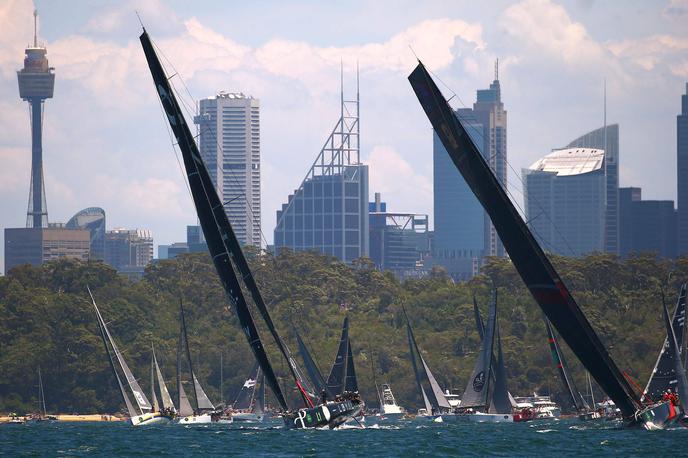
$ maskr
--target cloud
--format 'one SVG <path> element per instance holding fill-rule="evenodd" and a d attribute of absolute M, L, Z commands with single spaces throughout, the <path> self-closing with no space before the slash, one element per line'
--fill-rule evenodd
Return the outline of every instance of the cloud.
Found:
<path fill-rule="evenodd" d="M 421 212 L 428 207 L 428 202 L 432 200 L 432 182 L 428 177 L 417 172 L 392 146 L 378 145 L 373 148 L 364 163 L 369 164 L 369 186 L 371 199 L 374 192 L 381 192 L 383 201 L 389 199 L 394 203 L 388 204 L 388 211 L 398 211 Z"/>
<path fill-rule="evenodd" d="M 688 36 L 653 35 L 651 36 L 617 41 L 608 43 L 608 47 L 613 54 L 619 59 L 628 61 L 638 66 L 647 71 L 655 70 L 657 66 L 667 64 L 677 76 L 688 76 L 685 72 L 685 67 L 688 63 L 688 57 L 685 55 L 688 50 Z M 683 65 L 684 70 L 680 70 Z"/>
<path fill-rule="evenodd" d="M 499 22 L 502 29 L 506 33 L 519 41 L 519 45 L 525 46 L 523 52 L 533 55 L 546 54 L 548 58 L 552 58 L 563 61 L 570 65 L 578 65 L 586 61 L 595 61 L 603 59 L 605 54 L 605 49 L 590 36 L 583 24 L 573 21 L 563 6 L 555 4 L 548 0 L 525 0 L 507 8 L 502 15 Z"/>

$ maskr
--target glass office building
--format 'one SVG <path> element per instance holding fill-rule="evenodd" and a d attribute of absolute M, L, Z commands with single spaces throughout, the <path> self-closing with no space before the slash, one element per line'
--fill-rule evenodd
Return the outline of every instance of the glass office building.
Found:
<path fill-rule="evenodd" d="M 584 148 L 573 148 L 556 151 L 542 158 L 523 171 L 526 221 L 544 250 L 565 256 L 580 256 L 593 252 L 604 250 L 606 180 L 604 164 L 605 154 L 603 150 Z"/>

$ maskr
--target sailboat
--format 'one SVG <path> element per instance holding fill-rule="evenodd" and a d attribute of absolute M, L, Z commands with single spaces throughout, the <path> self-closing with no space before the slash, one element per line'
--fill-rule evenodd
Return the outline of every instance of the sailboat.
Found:
<path fill-rule="evenodd" d="M 614 362 L 596 333 L 513 204 L 504 189 L 466 130 L 445 99 L 421 61 L 409 76 L 409 81 L 421 105 L 447 152 L 464 179 L 488 214 L 514 266 L 536 301 L 559 334 L 586 368 L 621 411 L 626 425 L 640 425 L 650 428 L 660 428 L 676 420 L 679 416 L 667 400 L 648 407 L 642 405 L 638 396 Z"/>
<path fill-rule="evenodd" d="M 476 422 L 511 422 L 515 420 L 506 381 L 506 373 L 501 345 L 501 340 L 497 323 L 497 291 L 493 290 L 489 308 L 487 325 L 485 325 L 481 348 L 463 394 L 458 412 L 461 419 Z M 497 344 L 497 354 L 496 361 L 493 356 L 495 340 Z M 523 413 L 519 413 L 518 420 L 525 420 Z"/>
<path fill-rule="evenodd" d="M 553 362 L 557 368 L 570 404 L 574 411 L 578 414 L 580 419 L 592 419 L 596 418 L 597 411 L 593 411 L 577 389 L 572 378 L 571 378 L 567 364 L 549 320 L 545 317 L 543 317 L 548 337 L 548 341 Z"/>
<path fill-rule="evenodd" d="M 657 360 L 650 377 L 641 397 L 641 401 L 645 403 L 652 403 L 662 398 L 663 394 L 669 390 L 677 393 L 677 388 L 678 378 L 675 369 L 675 359 L 681 360 L 682 353 L 685 353 L 682 347 L 686 322 L 686 284 L 682 284 L 678 298 L 676 308 L 672 317 L 672 328 L 676 338 L 679 353 L 675 354 L 669 338 L 668 333 L 664 341 Z"/>
<path fill-rule="evenodd" d="M 115 343 L 99 310 L 90 289 L 87 287 L 92 302 L 95 310 L 103 343 L 107 353 L 109 362 L 116 379 L 129 415 L 129 421 L 134 426 L 140 426 L 164 423 L 169 421 L 169 417 L 164 416 L 161 412 L 155 412 L 140 386 L 125 361 L 122 354 Z M 129 388 L 132 393 L 138 409 L 133 406 L 127 394 L 119 374 L 116 368 L 115 359 L 121 371 L 124 375 Z"/>
<path fill-rule="evenodd" d="M 265 390 L 265 383 L 259 365 L 256 363 L 251 372 L 248 379 L 244 383 L 235 401 L 232 406 L 232 419 L 236 422 L 262 422 L 264 418 Z"/>
<path fill-rule="evenodd" d="M 159 412 L 164 416 L 169 417 L 171 421 L 177 416 L 177 412 L 169 392 L 166 386 L 165 382 L 158 364 L 157 359 L 153 345 L 151 345 L 152 356 L 151 359 L 151 388 L 153 403 L 153 412 Z M 162 407 L 158 402 L 158 401 L 155 389 L 156 383 L 156 379 L 161 396 Z"/>
<path fill-rule="evenodd" d="M 379 402 L 379 411 L 377 415 L 381 420 L 387 419 L 391 419 L 395 420 L 400 418 L 406 414 L 405 410 L 400 406 L 397 403 L 389 383 L 384 383 L 380 386 L 378 386 L 374 362 L 374 356 L 371 347 L 370 351 L 371 369 L 374 383 Z"/>
<path fill-rule="evenodd" d="M 41 369 L 39 365 L 38 370 L 38 397 L 37 408 L 36 413 L 32 414 L 28 419 L 29 422 L 50 421 L 57 421 L 57 416 L 49 416 L 47 413 L 46 404 L 43 386 Z"/>
<path fill-rule="evenodd" d="M 351 395 L 339 401 L 315 405 L 312 393 L 308 393 L 304 387 L 305 381 L 298 368 L 294 359 L 278 333 L 230 222 L 186 121 L 170 85 L 169 80 L 158 58 L 145 28 L 139 38 L 153 79 L 155 90 L 159 97 L 181 152 L 190 190 L 209 251 L 227 298 L 232 305 L 249 344 L 270 388 L 283 411 L 285 426 L 289 428 L 313 428 L 324 427 L 335 428 L 357 415 L 362 407 L 359 395 Z M 289 373 L 303 401 L 304 407 L 294 410 L 290 409 L 266 352 L 240 285 L 237 273 L 250 294 L 255 305 L 281 354 L 288 363 Z"/>
<path fill-rule="evenodd" d="M 207 424 L 213 421 L 214 406 L 207 396 L 194 373 L 187 334 L 183 304 L 180 299 L 180 335 L 178 343 L 177 356 L 177 382 L 179 402 L 179 416 L 177 423 L 182 425 L 197 424 Z M 182 353 L 186 354 L 186 360 L 191 378 L 192 389 L 196 406 L 195 410 L 191 405 L 183 387 L 182 374 Z"/>
<path fill-rule="evenodd" d="M 303 340 L 298 331 L 294 330 L 296 336 L 299 352 L 304 362 L 305 368 L 313 387 L 313 392 L 322 394 L 324 390 L 326 396 L 334 399 L 334 394 L 327 391 L 327 384 L 318 366 L 312 356 L 306 344 Z"/>
<path fill-rule="evenodd" d="M 418 389 L 424 403 L 424 408 L 418 409 L 418 417 L 428 417 L 434 420 L 438 420 L 442 416 L 453 415 L 451 407 L 430 369 L 422 356 L 415 339 L 405 308 L 402 308 L 407 324 L 407 335 L 409 346 L 411 360 Z M 429 388 L 426 392 L 425 386 Z"/>

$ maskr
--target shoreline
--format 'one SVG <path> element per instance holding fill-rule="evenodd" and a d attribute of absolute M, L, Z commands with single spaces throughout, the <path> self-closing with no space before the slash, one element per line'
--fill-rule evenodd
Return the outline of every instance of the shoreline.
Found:
<path fill-rule="evenodd" d="M 57 421 L 64 422 L 117 422 L 126 420 L 122 417 L 108 414 L 56 414 L 51 416 L 57 417 Z M 10 422 L 11 417 L 7 415 L 0 415 L 0 424 Z M 19 416 L 17 417 L 27 420 L 31 419 L 29 414 L 25 416 Z"/>

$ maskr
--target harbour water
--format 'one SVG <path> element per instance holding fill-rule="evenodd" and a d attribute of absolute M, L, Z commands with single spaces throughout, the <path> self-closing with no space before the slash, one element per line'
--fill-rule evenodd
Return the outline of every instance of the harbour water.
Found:
<path fill-rule="evenodd" d="M 375 423 L 373 419 L 366 429 L 287 431 L 278 426 L 246 427 L 213 425 L 192 427 L 166 426 L 133 428 L 125 423 L 41 423 L 22 425 L 0 425 L 0 456 L 108 456 L 132 456 L 136 455 L 161 456 L 244 456 L 248 457 L 345 456 L 371 457 L 378 456 L 583 456 L 670 456 L 683 449 L 688 438 L 688 428 L 652 432 L 619 428 L 610 423 L 582 423 L 570 420 L 508 424 L 470 424 L 434 423 L 424 420 Z"/>

